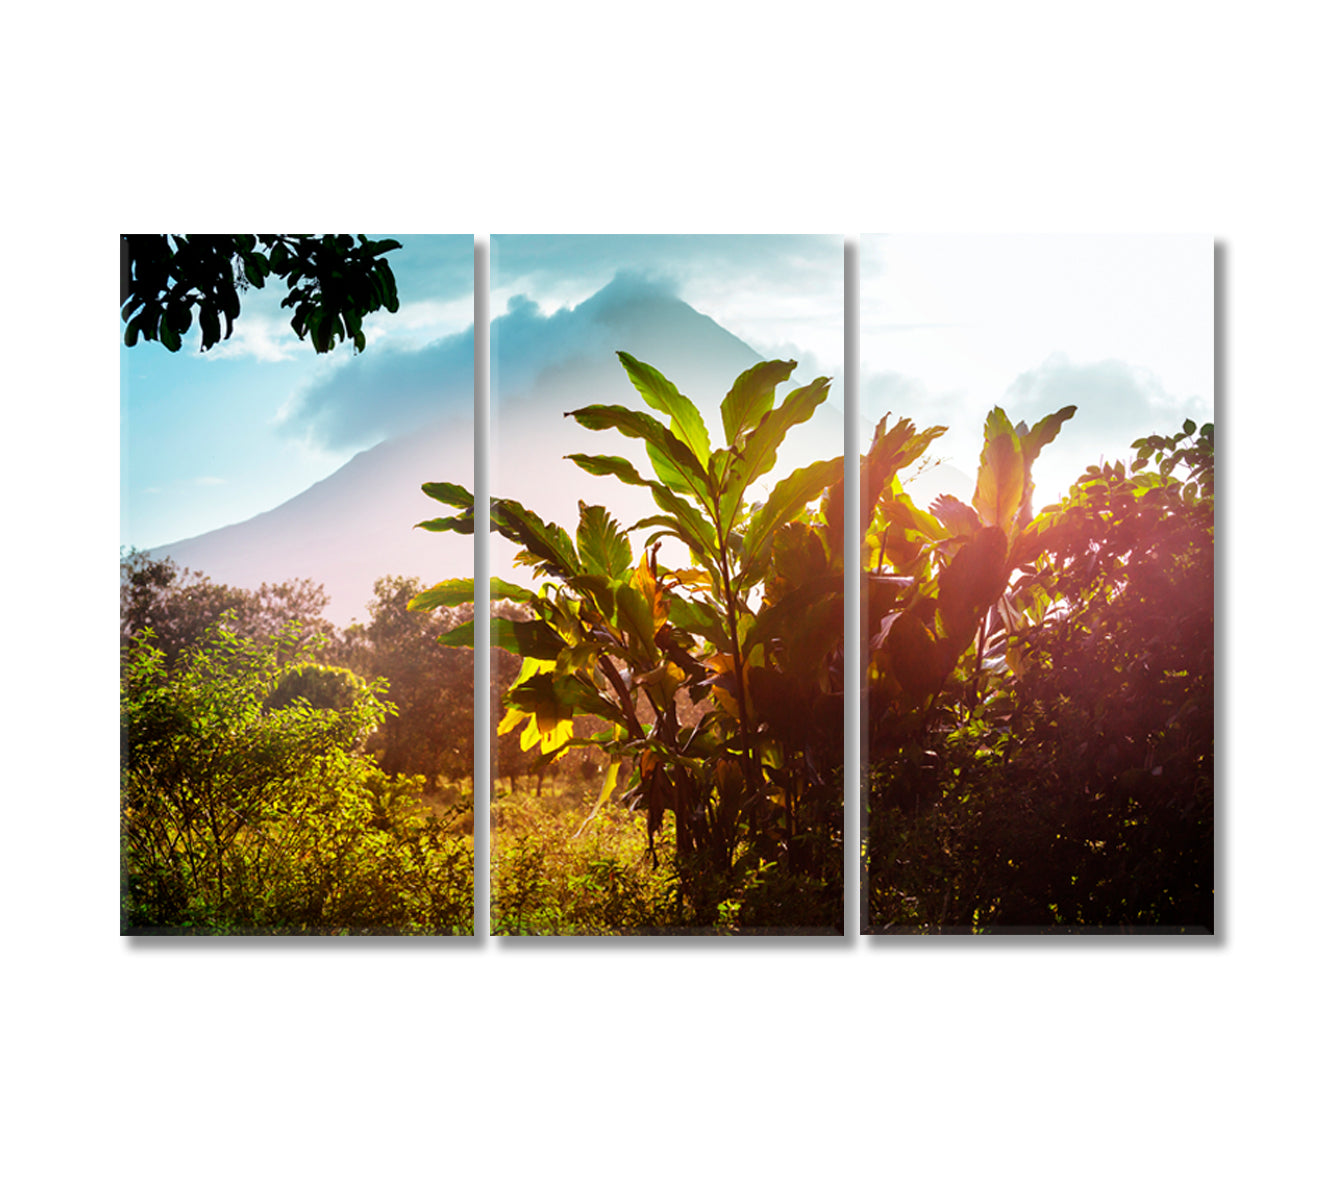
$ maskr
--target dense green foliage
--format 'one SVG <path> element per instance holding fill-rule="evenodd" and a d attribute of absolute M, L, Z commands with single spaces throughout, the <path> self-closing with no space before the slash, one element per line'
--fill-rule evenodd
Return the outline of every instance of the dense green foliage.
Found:
<path fill-rule="evenodd" d="M 1176 436 L 1142 438 L 1129 472 L 1122 463 L 1089 468 L 1061 503 L 1031 515 L 1031 446 L 1074 413 L 1067 409 L 1028 431 L 995 410 L 989 419 L 973 505 L 941 496 L 926 514 L 915 508 L 894 475 L 912 456 L 877 474 L 887 457 L 883 424 L 862 466 L 867 499 L 863 556 L 869 611 L 865 728 L 867 732 L 863 923 L 873 930 L 1212 929 L 1213 914 L 1213 428 L 1187 422 Z M 901 445 L 914 447 L 912 426 L 900 421 Z"/>
<path fill-rule="evenodd" d="M 263 645 L 218 623 L 169 663 L 150 630 L 133 636 L 122 655 L 122 929 L 127 932 L 288 933 L 458 933 L 472 930 L 472 838 L 449 835 L 435 818 L 422 815 L 422 778 L 387 776 L 361 748 L 389 709 L 381 697 L 384 685 L 303 661 L 296 631 Z"/>
<path fill-rule="evenodd" d="M 491 617 L 491 644 L 523 658 L 497 734 L 519 731 L 520 745 L 554 761 L 579 745 L 596 746 L 607 758 L 599 806 L 621 786 L 621 801 L 645 810 L 649 854 L 670 815 L 681 900 L 674 924 L 713 928 L 719 904 L 739 904 L 738 893 L 756 873 L 771 873 L 784 884 L 770 891 L 783 902 L 744 910 L 748 928 L 793 932 L 838 932 L 842 907 L 842 459 L 815 462 L 772 484 L 762 502 L 748 500 L 752 488 L 773 470 L 783 438 L 827 398 L 829 380 L 817 379 L 776 402 L 776 390 L 795 370 L 795 362 L 763 362 L 740 375 L 720 406 L 725 443 L 714 449 L 699 410 L 654 368 L 622 352 L 620 359 L 642 400 L 671 423 L 619 405 L 592 405 L 569 414 L 588 429 L 616 431 L 643 442 L 655 477 L 646 480 L 625 457 L 570 455 L 580 468 L 650 491 L 659 513 L 623 531 L 604 507 L 583 505 L 574 536 L 509 499 L 491 500 L 491 526 L 520 548 L 515 562 L 533 568 L 536 590 L 493 579 L 492 598 L 523 606 L 522 618 Z M 473 533 L 474 497 L 458 484 L 430 483 L 423 490 L 459 514 L 423 523 L 429 529 Z M 412 604 L 423 611 L 470 602 L 474 582 L 452 579 L 424 592 Z M 664 540 L 685 547 L 690 566 L 668 567 L 658 560 Z M 602 721 L 602 731 L 577 738 L 574 721 L 580 715 Z M 471 645 L 469 622 L 444 635 L 445 644 Z M 642 528 L 651 532 L 637 564 L 628 534 Z"/>
<path fill-rule="evenodd" d="M 203 351 L 230 337 L 240 310 L 240 293 L 248 287 L 263 288 L 271 275 L 283 279 L 289 289 L 281 307 L 294 309 L 290 326 L 299 338 L 309 337 L 317 353 L 326 353 L 347 337 L 359 352 L 366 347 L 362 319 L 382 308 L 395 313 L 399 306 L 396 281 L 384 254 L 401 247 L 397 241 L 346 235 L 158 235 L 123 235 L 121 239 L 121 312 L 126 346 L 134 346 L 138 340 L 157 341 L 170 351 L 177 352 L 197 313 Z"/>

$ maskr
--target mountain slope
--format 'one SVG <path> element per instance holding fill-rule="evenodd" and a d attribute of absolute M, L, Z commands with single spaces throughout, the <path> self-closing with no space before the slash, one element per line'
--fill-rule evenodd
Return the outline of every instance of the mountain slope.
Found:
<path fill-rule="evenodd" d="M 470 483 L 473 475 L 472 422 L 456 418 L 386 441 L 355 456 L 339 470 L 279 506 L 240 523 L 154 549 L 155 556 L 169 556 L 180 565 L 204 571 L 217 582 L 252 588 L 266 581 L 309 577 L 324 585 L 332 600 L 325 616 L 340 625 L 363 615 L 376 579 L 386 574 L 418 575 L 424 583 L 473 575 L 473 540 L 455 535 L 432 534 L 413 526 L 447 511 L 421 493 L 421 484 L 431 479 Z"/>
<path fill-rule="evenodd" d="M 623 349 L 658 368 L 697 404 L 718 440 L 717 407 L 736 376 L 760 358 L 752 348 L 661 286 L 620 275 L 586 302 L 545 316 L 521 297 L 492 324 L 491 493 L 519 500 L 545 518 L 573 528 L 578 520 L 578 501 L 605 505 L 624 527 L 648 513 L 646 493 L 609 478 L 591 478 L 562 457 L 576 451 L 623 455 L 650 471 L 639 445 L 612 433 L 583 430 L 565 413 L 591 402 L 643 406 L 614 353 Z M 362 615 L 376 578 L 388 574 L 418 575 L 424 583 L 474 575 L 473 538 L 415 530 L 415 523 L 448 512 L 419 491 L 423 481 L 445 480 L 473 487 L 472 423 L 456 416 L 386 440 L 356 456 L 336 472 L 280 506 L 237 524 L 155 549 L 185 566 L 202 570 L 216 581 L 246 587 L 293 577 L 309 577 L 325 585 L 332 599 L 326 615 L 339 625 Z M 842 452 L 841 413 L 822 414 L 792 435 L 792 465 Z M 489 573 L 527 581 L 530 573 L 512 568 L 513 547 L 493 536 Z M 793 382 L 809 380 L 799 367 Z"/>

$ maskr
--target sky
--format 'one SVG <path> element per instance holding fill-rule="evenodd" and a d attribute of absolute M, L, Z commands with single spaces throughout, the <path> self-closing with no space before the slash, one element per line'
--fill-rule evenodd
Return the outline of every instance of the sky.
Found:
<path fill-rule="evenodd" d="M 843 360 L 843 235 L 764 235 L 581 235 L 553 236 L 492 235 L 491 241 L 491 316 L 505 312 L 514 296 L 527 296 L 545 316 L 560 308 L 572 308 L 607 284 L 618 272 L 638 274 L 664 283 L 674 294 L 752 346 L 764 358 L 796 358 L 805 374 L 841 375 Z"/>
<path fill-rule="evenodd" d="M 1126 456 L 1131 439 L 1212 415 L 1213 371 L 1212 242 L 1204 237 L 862 235 L 858 240 L 861 445 L 885 412 L 951 428 L 932 450 L 946 465 L 913 485 L 921 500 L 949 490 L 970 498 L 984 416 L 995 403 L 1030 423 L 1070 402 L 1079 408 L 1035 468 L 1039 504 L 1055 500 L 1089 462 Z M 281 504 L 387 436 L 413 429 L 435 412 L 472 405 L 473 237 L 405 235 L 390 257 L 398 280 L 401 310 L 367 319 L 368 350 L 357 356 L 345 345 L 322 357 L 291 333 L 279 283 L 245 293 L 234 337 L 203 355 L 187 344 L 175 355 L 150 342 L 121 350 L 121 545 L 150 548 L 234 523 Z M 489 239 L 494 491 L 523 499 L 523 485 L 556 504 L 548 515 L 569 523 L 592 481 L 553 452 L 581 433 L 553 407 L 550 424 L 506 419 L 505 406 L 516 392 L 537 396 L 577 358 L 613 365 L 624 327 L 616 318 L 653 299 L 677 298 L 743 341 L 758 358 L 796 358 L 795 384 L 825 374 L 833 379 L 824 425 L 843 417 L 843 235 L 494 235 Z M 841 450 L 813 424 L 789 440 L 806 462 Z M 708 419 L 729 377 L 690 393 Z M 625 380 L 615 379 L 616 392 L 585 399 L 639 404 Z M 622 440 L 603 433 L 593 452 L 624 452 Z M 525 435 L 546 457 L 517 453 Z"/>
<path fill-rule="evenodd" d="M 970 501 L 986 412 L 999 404 L 1014 421 L 1034 422 L 1070 403 L 1078 409 L 1054 442 L 1043 450 L 1034 471 L 1036 504 L 1057 501 L 1088 464 L 1128 459 L 1131 441 L 1150 433 L 1176 433 L 1185 419 L 1210 420 L 1213 412 L 1213 243 L 1204 236 L 985 236 L 865 235 L 860 238 L 860 445 L 865 449 L 877 420 L 887 412 L 911 418 L 919 428 L 943 423 L 951 428 L 931 449 L 947 466 L 908 486 L 921 503 L 944 489 Z"/>
<path fill-rule="evenodd" d="M 603 504 L 624 528 L 653 510 L 648 493 L 611 478 L 595 478 L 564 460 L 572 452 L 622 455 L 653 477 L 641 444 L 612 431 L 588 432 L 564 414 L 591 402 L 647 409 L 615 357 L 623 349 L 658 369 L 700 409 L 716 446 L 721 441 L 720 404 L 737 375 L 758 361 L 777 358 L 796 360 L 793 376 L 777 390 L 779 400 L 794 387 L 824 376 L 831 378 L 829 397 L 813 419 L 790 434 L 775 470 L 755 487 L 754 499 L 794 467 L 843 453 L 844 240 L 841 235 L 557 236 L 493 235 L 490 240 L 491 387 L 490 480 L 492 494 L 514 499 L 572 532 L 579 519 L 578 501 Z M 524 582 L 532 580 L 528 568 L 510 568 L 515 549 L 494 535 L 488 560 L 491 573 Z"/>
<path fill-rule="evenodd" d="M 151 548 L 238 522 L 272 508 L 329 475 L 359 451 L 415 426 L 441 405 L 472 410 L 473 236 L 469 235 L 393 235 L 403 246 L 387 255 L 398 283 L 399 312 L 380 312 L 365 319 L 367 349 L 356 355 L 347 342 L 320 356 L 289 329 L 290 311 L 280 307 L 287 288 L 277 278 L 241 294 L 241 313 L 231 338 L 201 354 L 197 322 L 174 355 L 153 342 L 121 349 L 121 546 Z"/>

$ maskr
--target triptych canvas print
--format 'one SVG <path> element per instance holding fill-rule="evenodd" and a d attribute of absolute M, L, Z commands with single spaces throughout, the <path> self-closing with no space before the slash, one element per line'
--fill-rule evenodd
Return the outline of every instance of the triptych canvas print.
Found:
<path fill-rule="evenodd" d="M 492 236 L 480 257 L 472 235 L 131 235 L 121 238 L 121 931 L 131 935 L 834 935 L 906 933 L 1212 932 L 1214 905 L 1213 652 L 1213 244 L 1205 237 Z M 490 912 L 473 911 L 481 871 Z"/>

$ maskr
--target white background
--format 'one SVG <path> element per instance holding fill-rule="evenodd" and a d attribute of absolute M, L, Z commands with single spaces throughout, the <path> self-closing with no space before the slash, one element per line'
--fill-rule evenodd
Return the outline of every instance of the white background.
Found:
<path fill-rule="evenodd" d="M 5 1170 L 14 1196 L 1082 1196 L 1313 1195 L 1327 1179 L 1329 846 L 1327 566 L 1331 310 L 1328 39 L 1311 6 L 1114 5 L 748 5 L 684 2 L 666 6 L 517 4 L 450 8 L 141 5 L 7 15 L 4 332 L 7 336 L 5 848 Z M 1217 939 L 921 940 L 777 944 L 133 943 L 117 936 L 115 654 L 117 393 L 116 234 L 179 227 L 288 226 L 450 232 L 1208 232 L 1222 243 L 1224 336 L 1216 400 L 1223 460 L 1220 562 L 1220 935 Z"/>

